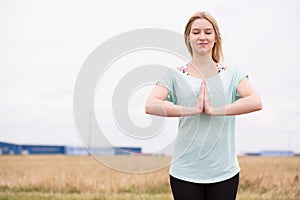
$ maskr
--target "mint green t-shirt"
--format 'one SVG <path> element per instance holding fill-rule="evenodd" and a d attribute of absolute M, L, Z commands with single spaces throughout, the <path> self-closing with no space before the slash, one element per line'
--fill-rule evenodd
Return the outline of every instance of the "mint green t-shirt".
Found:
<path fill-rule="evenodd" d="M 209 116 L 203 113 L 200 115 L 179 117 L 178 132 L 176 139 L 170 167 L 170 175 L 176 178 L 187 181 L 197 183 L 212 183 L 222 181 L 230 178 L 237 174 L 240 170 L 237 157 L 235 139 L 235 116 Z M 176 69 L 169 69 L 156 84 L 163 84 L 168 90 L 169 94 L 166 100 L 178 105 L 185 106 L 194 106 L 197 100 L 202 80 L 197 78 L 192 77 Z M 220 106 L 232 103 L 240 97 L 237 91 L 238 83 L 248 75 L 235 68 L 230 67 L 220 72 L 219 74 L 208 79 L 206 81 L 211 102 L 213 106 Z"/>

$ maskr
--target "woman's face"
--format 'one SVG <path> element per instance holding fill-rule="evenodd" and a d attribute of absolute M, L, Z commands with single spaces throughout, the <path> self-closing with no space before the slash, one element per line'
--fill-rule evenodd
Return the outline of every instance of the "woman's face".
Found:
<path fill-rule="evenodd" d="M 193 55 L 203 53 L 203 50 L 211 56 L 212 56 L 212 49 L 214 46 L 216 40 L 214 29 L 212 25 L 208 20 L 204 19 L 196 19 L 192 24 L 190 34 L 190 42 L 193 53 Z"/>

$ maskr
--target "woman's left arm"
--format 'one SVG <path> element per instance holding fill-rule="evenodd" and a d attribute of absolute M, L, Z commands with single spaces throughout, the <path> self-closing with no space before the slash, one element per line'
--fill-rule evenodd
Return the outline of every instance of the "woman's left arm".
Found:
<path fill-rule="evenodd" d="M 233 103 L 225 105 L 225 107 L 219 108 L 212 108 L 210 104 L 209 99 L 205 98 L 205 105 L 209 104 L 210 108 L 205 111 L 206 114 L 216 116 L 225 115 L 227 116 L 244 114 L 252 112 L 261 110 L 262 108 L 262 104 L 260 96 L 253 86 L 251 84 L 248 78 L 244 77 L 239 83 L 237 87 L 237 91 L 240 95 L 242 98 L 238 100 Z M 206 98 L 209 95 L 205 95 Z"/>

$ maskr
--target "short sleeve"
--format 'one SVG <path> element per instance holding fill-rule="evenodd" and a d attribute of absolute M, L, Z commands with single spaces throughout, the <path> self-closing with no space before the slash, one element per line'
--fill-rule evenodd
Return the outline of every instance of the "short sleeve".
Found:
<path fill-rule="evenodd" d="M 171 103 L 177 104 L 177 99 L 174 88 L 175 88 L 174 86 L 175 78 L 175 74 L 174 69 L 168 69 L 161 77 L 156 83 L 156 85 L 161 85 L 168 89 L 168 98 L 167 96 L 166 101 L 173 102 Z"/>
<path fill-rule="evenodd" d="M 235 69 L 234 76 L 234 84 L 233 82 L 234 87 L 234 91 L 233 91 L 234 93 L 235 101 L 241 98 L 241 97 L 237 90 L 238 85 L 242 79 L 247 78 L 249 78 L 248 74 L 238 69 Z"/>

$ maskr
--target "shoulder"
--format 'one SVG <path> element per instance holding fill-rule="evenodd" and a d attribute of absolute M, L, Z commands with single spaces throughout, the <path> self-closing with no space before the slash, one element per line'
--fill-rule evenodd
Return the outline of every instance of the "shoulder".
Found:
<path fill-rule="evenodd" d="M 231 66 L 226 66 L 224 70 L 225 74 L 224 72 L 224 76 L 226 73 L 226 77 L 228 77 L 230 79 L 240 79 L 244 77 L 248 77 L 248 74 L 247 73 L 243 71 L 243 69 L 237 67 Z"/>
<path fill-rule="evenodd" d="M 236 67 L 226 65 L 222 66 L 224 67 L 224 71 L 226 72 L 237 73 L 239 70 L 240 72 L 240 69 Z"/>
<path fill-rule="evenodd" d="M 217 66 L 219 70 L 224 70 L 224 71 L 228 69 L 228 66 L 223 64 L 224 63 L 217 63 Z"/>
<path fill-rule="evenodd" d="M 170 67 L 167 71 L 172 73 L 172 74 L 176 73 L 174 74 L 181 74 L 179 73 L 183 72 L 183 67 L 181 66 L 177 66 L 173 67 Z"/>
<path fill-rule="evenodd" d="M 176 70 L 180 72 L 184 71 L 183 70 L 183 67 L 181 66 L 177 66 L 179 67 L 175 67 Z"/>
<path fill-rule="evenodd" d="M 229 67 L 228 69 L 233 72 L 233 73 L 238 75 L 241 74 L 247 74 L 244 70 L 244 69 L 236 67 Z"/>
<path fill-rule="evenodd" d="M 163 73 L 162 71 L 161 73 L 163 74 L 160 74 L 164 77 L 172 78 L 172 79 L 177 77 L 177 76 L 181 74 L 182 70 L 181 67 L 167 67 L 169 68 L 165 68 Z"/>
<path fill-rule="evenodd" d="M 240 83 L 241 80 L 245 78 L 249 78 L 248 72 L 247 74 L 243 69 L 236 67 L 230 67 L 226 70 L 228 70 L 228 74 L 230 74 L 229 76 L 232 78 L 236 85 Z"/>

